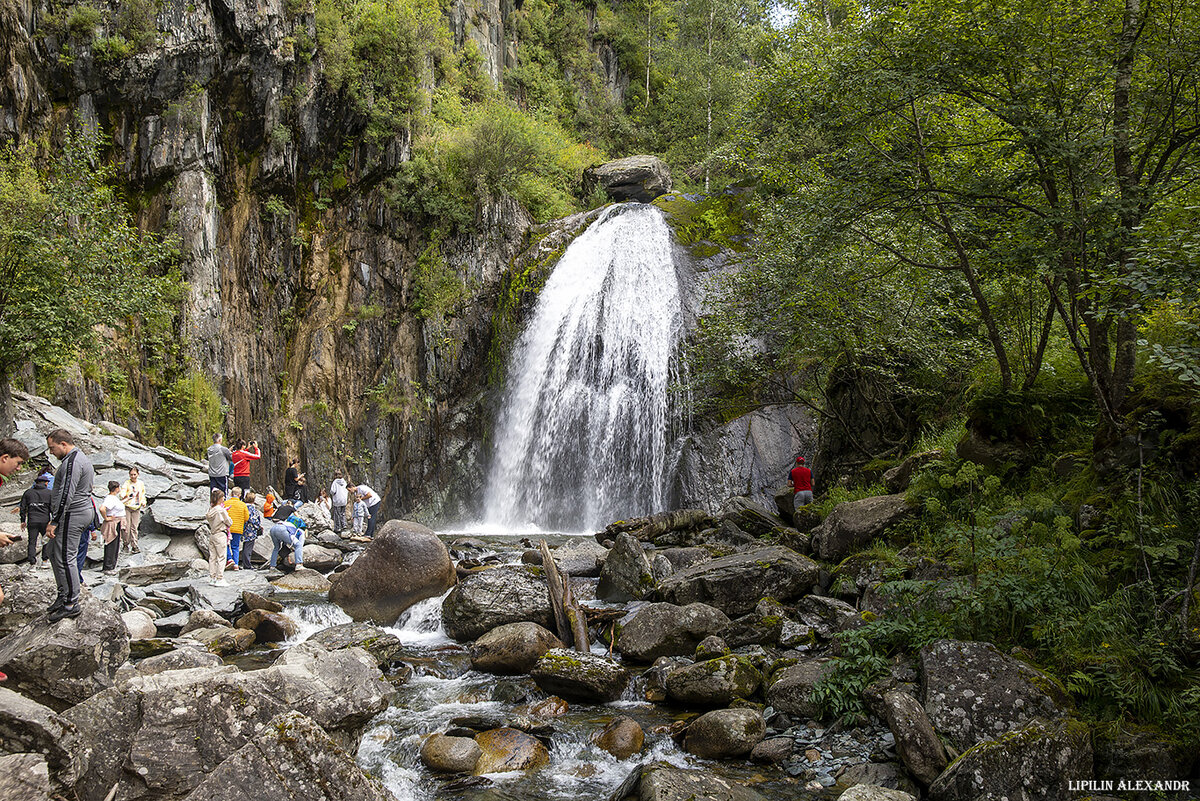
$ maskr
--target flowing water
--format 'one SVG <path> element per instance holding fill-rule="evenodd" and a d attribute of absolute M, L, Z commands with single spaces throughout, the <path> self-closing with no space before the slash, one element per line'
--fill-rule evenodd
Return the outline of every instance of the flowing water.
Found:
<path fill-rule="evenodd" d="M 677 417 L 669 393 L 683 329 L 683 300 L 669 229 L 662 212 L 650 205 L 626 204 L 610 207 L 567 248 L 541 292 L 531 318 L 517 342 L 510 364 L 487 491 L 488 522 L 510 526 L 528 524 L 559 530 L 594 530 L 618 518 L 645 514 L 665 508 L 670 442 Z"/>

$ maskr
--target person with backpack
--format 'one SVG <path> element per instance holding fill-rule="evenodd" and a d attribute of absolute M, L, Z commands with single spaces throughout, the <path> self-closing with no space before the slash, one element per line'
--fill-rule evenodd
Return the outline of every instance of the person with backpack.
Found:
<path fill-rule="evenodd" d="M 22 530 L 26 531 L 28 539 L 28 564 L 48 568 L 48 541 L 44 542 L 43 553 L 39 564 L 37 545 L 40 537 L 44 535 L 50 519 L 51 492 L 48 486 L 48 477 L 40 474 L 35 480 L 34 485 L 22 495 L 19 506 L 19 511 Z"/>
<path fill-rule="evenodd" d="M 267 570 L 274 569 L 277 565 L 281 549 L 287 547 L 293 550 L 295 568 L 301 568 L 303 559 L 304 533 L 307 524 L 292 512 L 290 507 L 281 507 L 280 512 L 288 512 L 285 519 L 276 521 L 269 531 L 273 542 L 273 550 L 267 566 Z"/>
<path fill-rule="evenodd" d="M 45 533 L 51 544 L 50 552 L 52 568 L 58 591 L 57 598 L 48 610 L 50 623 L 79 616 L 82 610 L 79 605 L 81 583 L 78 565 L 76 559 L 84 531 L 95 524 L 96 510 L 92 498 L 92 487 L 95 481 L 95 472 L 92 463 L 75 444 L 73 436 L 69 431 L 59 428 L 47 434 L 47 450 L 61 462 L 56 472 L 51 504 L 51 520 Z"/>

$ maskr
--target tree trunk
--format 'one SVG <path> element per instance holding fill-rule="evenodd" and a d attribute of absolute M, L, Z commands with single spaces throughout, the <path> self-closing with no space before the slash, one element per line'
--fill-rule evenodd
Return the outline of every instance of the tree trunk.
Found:
<path fill-rule="evenodd" d="M 15 433 L 14 414 L 15 414 L 10 383 L 11 377 L 6 373 L 0 373 L 0 437 L 10 437 Z"/>
<path fill-rule="evenodd" d="M 706 138 L 705 187 L 706 194 L 710 191 L 710 161 L 712 150 L 713 91 L 712 90 L 714 65 L 712 59 L 713 29 L 715 14 L 715 0 L 710 0 L 707 30 L 707 109 Z"/>

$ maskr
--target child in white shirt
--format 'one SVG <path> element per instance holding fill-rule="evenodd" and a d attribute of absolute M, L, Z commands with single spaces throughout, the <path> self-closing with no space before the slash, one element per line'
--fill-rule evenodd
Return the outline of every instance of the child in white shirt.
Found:
<path fill-rule="evenodd" d="M 359 499 L 354 503 L 353 516 L 353 531 L 356 536 L 363 536 L 365 531 L 368 517 L 368 513 L 367 506 L 364 500 Z"/>
<path fill-rule="evenodd" d="M 117 561 L 120 549 L 120 527 L 125 522 L 126 512 L 124 501 L 120 497 L 121 484 L 116 481 L 110 481 L 108 485 L 109 493 L 104 499 L 101 505 L 101 509 L 104 521 L 100 533 L 105 543 L 103 569 L 104 573 L 110 575 L 116 572 Z"/>

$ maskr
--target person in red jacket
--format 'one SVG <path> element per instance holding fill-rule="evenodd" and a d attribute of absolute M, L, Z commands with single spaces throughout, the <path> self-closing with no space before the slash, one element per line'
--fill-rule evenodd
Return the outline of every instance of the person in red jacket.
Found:
<path fill-rule="evenodd" d="M 805 465 L 805 460 L 803 456 L 797 456 L 795 465 L 790 472 L 789 484 L 793 489 L 794 508 L 798 510 L 802 506 L 812 503 L 813 498 L 811 472 Z"/>
<path fill-rule="evenodd" d="M 261 458 L 257 441 L 251 441 L 248 446 L 243 440 L 238 440 L 235 444 L 235 449 L 232 453 L 233 467 L 233 482 L 236 487 L 240 487 L 244 493 L 250 490 L 250 461 L 257 460 Z"/>

